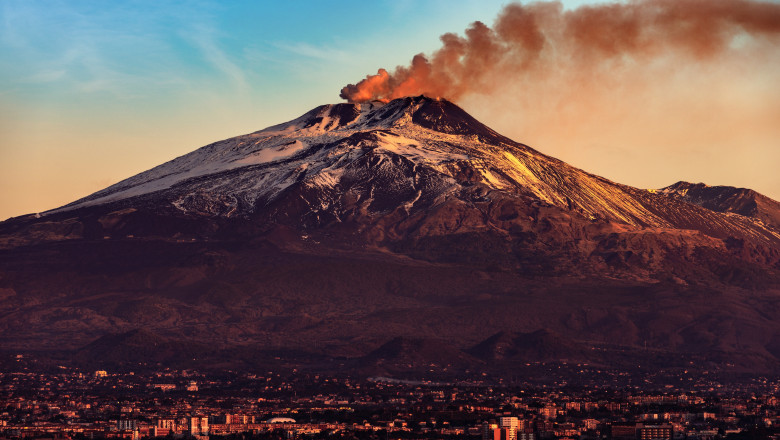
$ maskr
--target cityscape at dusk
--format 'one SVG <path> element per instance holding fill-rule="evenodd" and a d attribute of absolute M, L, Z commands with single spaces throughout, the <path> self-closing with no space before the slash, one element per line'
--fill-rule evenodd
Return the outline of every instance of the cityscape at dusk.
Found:
<path fill-rule="evenodd" d="M 19 372 L 2 376 L 0 391 L 3 418 L 0 431 L 10 438 L 128 438 L 160 437 L 229 438 L 239 433 L 245 438 L 427 438 L 450 439 L 493 438 L 538 439 L 550 438 L 617 439 L 683 438 L 770 438 L 780 420 L 779 383 L 759 376 L 741 385 L 725 385 L 714 377 L 681 375 L 673 381 L 688 381 L 682 386 L 662 385 L 664 377 L 652 375 L 645 379 L 651 383 L 632 384 L 630 378 L 599 371 L 601 385 L 570 384 L 551 367 L 543 383 L 530 378 L 511 384 L 472 380 L 452 384 L 402 381 L 379 377 L 363 379 L 288 371 L 284 373 L 204 373 L 188 370 L 163 370 L 153 373 L 120 373 L 98 370 L 88 373 L 63 368 L 47 373 Z"/>

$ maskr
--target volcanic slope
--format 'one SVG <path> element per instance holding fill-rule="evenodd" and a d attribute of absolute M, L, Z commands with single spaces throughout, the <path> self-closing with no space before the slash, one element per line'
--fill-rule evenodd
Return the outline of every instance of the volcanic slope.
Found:
<path fill-rule="evenodd" d="M 682 181 L 662 189 L 664 193 L 680 197 L 684 200 L 704 207 L 713 211 L 738 214 L 760 220 L 776 229 L 780 229 L 780 203 L 749 189 L 726 186 L 709 186 L 702 183 L 691 183 Z"/>
<path fill-rule="evenodd" d="M 757 368 L 776 368 L 778 360 L 780 230 L 765 218 L 697 203 L 669 190 L 644 190 L 618 184 L 578 169 L 496 133 L 448 101 L 417 97 L 378 103 L 322 105 L 292 121 L 204 147 L 55 210 L 0 223 L 0 327 L 4 344 L 13 347 L 81 347 L 101 336 L 144 328 L 161 337 L 264 347 L 287 346 L 360 358 L 393 338 L 445 338 L 463 350 L 499 332 L 528 333 L 544 328 L 583 344 L 610 344 L 629 351 L 640 346 L 703 356 L 731 365 L 736 357 Z"/>
<path fill-rule="evenodd" d="M 393 186 L 385 191 L 404 200 L 388 200 L 389 208 L 399 202 L 410 211 L 418 203 L 427 208 L 431 205 L 425 201 L 445 201 L 467 186 L 479 184 L 486 189 L 528 196 L 547 204 L 577 212 L 586 217 L 638 226 L 673 227 L 710 223 L 712 235 L 750 234 L 760 241 L 777 244 L 780 234 L 752 227 L 738 219 L 724 220 L 686 206 L 669 206 L 664 197 L 640 197 L 633 189 L 582 171 L 497 134 L 448 101 L 420 97 L 399 99 L 384 105 L 380 103 L 323 105 L 290 122 L 209 145 L 51 212 L 55 213 L 131 199 L 137 204 L 150 197 L 153 205 L 171 204 L 181 211 L 230 217 L 261 210 L 272 202 L 281 199 L 289 189 L 312 190 L 320 200 L 307 200 L 313 213 L 327 212 L 340 221 L 345 215 L 338 200 L 344 192 L 356 193 L 355 182 L 387 180 Z M 360 206 L 378 207 L 377 196 L 358 200 Z"/>

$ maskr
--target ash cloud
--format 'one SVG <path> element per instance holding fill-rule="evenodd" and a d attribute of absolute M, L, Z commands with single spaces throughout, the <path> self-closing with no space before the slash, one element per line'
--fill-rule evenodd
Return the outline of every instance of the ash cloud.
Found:
<path fill-rule="evenodd" d="M 585 78 L 608 78 L 616 72 L 637 65 L 650 65 L 664 59 L 668 68 L 675 68 L 670 59 L 682 59 L 686 62 L 705 63 L 737 49 L 746 42 L 776 44 L 780 33 L 780 4 L 747 0 L 642 0 L 625 3 L 614 3 L 580 7 L 574 10 L 565 10 L 559 2 L 542 2 L 527 4 L 510 4 L 502 11 L 492 27 L 475 21 L 462 36 L 450 33 L 441 36 L 442 47 L 429 56 L 417 54 L 408 66 L 399 66 L 391 71 L 383 69 L 355 84 L 349 84 L 342 89 L 340 96 L 351 102 L 362 102 L 376 99 L 383 100 L 419 94 L 456 100 L 468 95 L 491 95 L 530 80 L 542 80 L 552 72 L 568 71 L 581 80 Z"/>

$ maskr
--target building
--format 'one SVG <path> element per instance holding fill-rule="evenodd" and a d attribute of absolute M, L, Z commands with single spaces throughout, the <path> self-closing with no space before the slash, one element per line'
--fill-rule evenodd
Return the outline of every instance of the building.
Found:
<path fill-rule="evenodd" d="M 209 426 L 207 417 L 194 416 L 188 418 L 188 434 L 195 436 L 209 436 Z"/>
<path fill-rule="evenodd" d="M 517 440 L 517 432 L 519 421 L 517 417 L 500 417 L 499 424 L 502 429 L 506 429 L 506 433 L 502 434 L 502 438 L 505 435 L 506 440 Z"/>
<path fill-rule="evenodd" d="M 135 420 L 117 420 L 116 423 L 116 429 L 120 431 L 134 431 L 139 428 L 138 427 L 138 422 Z"/>
<path fill-rule="evenodd" d="M 622 424 L 613 424 L 610 428 L 611 438 L 614 439 L 633 440 L 637 438 L 637 424 L 630 424 L 626 425 Z"/>
<path fill-rule="evenodd" d="M 517 433 L 517 440 L 536 440 L 535 435 L 532 428 L 525 428 L 525 429 L 519 430 Z"/>
<path fill-rule="evenodd" d="M 666 425 L 637 425 L 637 438 L 640 440 L 673 440 L 673 429 L 672 425 L 664 424 Z"/>
<path fill-rule="evenodd" d="M 499 429 L 499 425 L 497 423 L 493 423 L 485 422 L 482 426 L 482 440 L 495 440 L 495 431 Z"/>
<path fill-rule="evenodd" d="M 160 437 L 167 436 L 169 433 L 176 432 L 176 425 L 175 420 L 171 419 L 158 419 L 152 431 L 154 437 Z"/>

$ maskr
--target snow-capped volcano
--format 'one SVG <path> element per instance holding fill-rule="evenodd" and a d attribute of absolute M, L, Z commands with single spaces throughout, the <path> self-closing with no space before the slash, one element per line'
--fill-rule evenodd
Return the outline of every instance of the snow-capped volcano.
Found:
<path fill-rule="evenodd" d="M 186 196 L 208 193 L 212 197 L 234 199 L 238 211 L 227 211 L 231 214 L 253 210 L 258 201 L 268 201 L 283 190 L 296 183 L 311 186 L 335 186 L 348 166 L 368 153 L 387 156 L 398 155 L 420 164 L 447 171 L 443 164 L 479 158 L 478 149 L 502 143 L 525 151 L 529 149 L 502 137 L 475 120 L 451 103 L 421 97 L 396 100 L 390 103 L 338 104 L 320 106 L 291 121 L 249 134 L 214 143 L 123 181 L 52 212 L 92 206 L 158 192 L 174 192 Z M 176 204 L 186 209 L 181 200 Z M 225 181 L 221 176 L 230 176 Z"/>
<path fill-rule="evenodd" d="M 726 216 L 668 197 L 668 193 L 636 189 L 590 174 L 494 132 L 451 102 L 423 97 L 396 99 L 388 103 L 339 104 L 319 106 L 294 120 L 256 132 L 213 143 L 48 213 L 55 213 L 106 204 L 173 206 L 182 213 L 231 217 L 259 214 L 294 192 L 310 212 L 300 214 L 316 221 L 343 221 L 356 210 L 368 214 L 380 214 L 402 206 L 408 215 L 414 208 L 428 209 L 454 199 L 471 203 L 475 193 L 486 200 L 500 196 L 522 197 L 565 210 L 590 221 L 618 223 L 633 227 L 697 229 L 719 238 L 746 234 L 763 243 L 780 242 L 780 233 L 745 216 Z"/>

